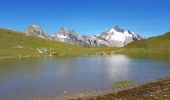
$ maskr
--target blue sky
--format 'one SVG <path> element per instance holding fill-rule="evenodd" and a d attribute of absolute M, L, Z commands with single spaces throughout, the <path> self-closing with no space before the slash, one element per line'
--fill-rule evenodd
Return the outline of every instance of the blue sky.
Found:
<path fill-rule="evenodd" d="M 165 32 L 170 31 L 170 0 L 0 0 L 0 28 L 9 28 L 21 31 L 24 31 L 26 27 L 32 24 L 37 24 L 43 28 L 47 32 L 51 34 L 57 31 L 60 27 L 64 26 L 70 29 L 76 29 L 77 32 L 81 34 L 95 34 L 100 33 L 111 28 L 115 26 L 119 26 L 125 29 L 134 31 L 146 37 L 152 36 L 165 33 Z"/>

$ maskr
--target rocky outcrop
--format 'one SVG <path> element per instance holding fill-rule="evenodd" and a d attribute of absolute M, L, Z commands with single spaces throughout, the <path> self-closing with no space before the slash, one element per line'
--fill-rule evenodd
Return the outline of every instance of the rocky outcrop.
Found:
<path fill-rule="evenodd" d="M 89 45 L 95 47 L 106 47 L 110 45 L 110 42 L 102 38 L 94 36 L 83 36 L 84 42 Z"/>
<path fill-rule="evenodd" d="M 65 28 L 63 27 L 51 37 L 53 38 L 53 39 L 57 41 L 65 42 L 76 45 L 80 46 L 84 46 L 88 45 L 84 40 L 82 37 L 77 34 L 76 34 L 75 30 L 69 31 Z"/>
<path fill-rule="evenodd" d="M 41 38 L 48 39 L 49 39 L 49 37 L 47 33 L 43 31 L 43 29 L 36 25 L 33 25 L 29 26 L 26 30 L 26 34 L 29 36 L 37 36 Z"/>

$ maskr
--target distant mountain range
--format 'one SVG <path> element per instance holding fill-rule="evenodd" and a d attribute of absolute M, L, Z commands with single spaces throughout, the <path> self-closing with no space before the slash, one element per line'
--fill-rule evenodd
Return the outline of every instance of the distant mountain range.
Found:
<path fill-rule="evenodd" d="M 21 32 L 15 31 L 8 29 L 4 29 L 0 28 L 0 59 L 9 58 L 15 58 L 43 56 L 50 56 L 54 55 L 58 56 L 83 55 L 103 55 L 107 54 L 124 53 L 135 53 L 139 54 L 144 53 L 166 53 L 166 55 L 169 54 L 170 50 L 170 32 L 167 33 L 163 35 L 147 38 L 149 39 L 144 39 L 139 36 L 136 34 L 129 31 L 117 30 L 121 28 L 116 27 L 100 34 L 101 35 L 93 36 L 80 36 L 73 31 L 68 31 L 67 32 L 65 28 L 62 28 L 57 32 L 51 36 L 50 36 L 39 27 L 35 25 L 31 25 L 33 26 L 28 27 L 26 32 Z M 110 46 L 112 47 L 100 48 L 83 48 L 76 46 L 75 46 L 76 45 L 82 46 Z M 111 41 L 119 40 L 121 44 L 122 42 L 124 47 L 125 44 L 125 47 L 121 48 L 115 48 L 113 47 L 117 44 L 116 43 Z M 110 43 L 114 43 L 111 46 Z M 121 34 L 123 36 L 118 36 Z M 76 44 L 72 45 L 71 45 L 69 44 Z M 136 40 L 141 40 L 139 41 Z M 63 41 L 61 42 L 58 41 Z M 124 41 L 129 41 L 127 42 Z M 122 45 L 117 45 L 120 46 Z"/>
<path fill-rule="evenodd" d="M 52 35 L 48 35 L 48 33 L 44 32 L 42 28 L 41 28 L 37 25 L 32 25 L 28 27 L 25 33 L 28 36 L 35 36 L 46 39 L 51 40 L 57 41 L 64 42 L 76 45 L 83 47 L 87 47 L 91 46 L 96 47 L 123 47 L 128 44 L 134 41 L 143 40 L 143 37 L 134 32 L 123 30 L 125 29 L 120 28 L 117 26 L 107 31 L 103 32 L 100 33 L 102 34 L 91 36 L 81 36 L 76 33 L 75 30 L 70 31 L 63 27 L 57 32 L 56 32 Z"/>

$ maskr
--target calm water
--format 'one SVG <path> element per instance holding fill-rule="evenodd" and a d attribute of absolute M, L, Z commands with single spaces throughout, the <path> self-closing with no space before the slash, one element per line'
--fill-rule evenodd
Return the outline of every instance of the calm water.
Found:
<path fill-rule="evenodd" d="M 83 91 L 103 90 L 110 89 L 113 82 L 124 80 L 129 80 L 139 84 L 143 83 L 148 81 L 170 76 L 170 64 L 168 61 L 161 59 L 162 60 L 156 59 L 143 59 L 139 57 L 133 57 L 122 55 L 114 55 L 110 56 L 96 56 L 80 57 L 52 58 L 36 59 L 14 60 L 4 60 L 0 61 L 0 99 L 6 99 L 10 97 L 31 96 L 31 97 L 38 96 L 48 96 L 63 95 L 66 90 L 68 94 L 76 92 Z"/>

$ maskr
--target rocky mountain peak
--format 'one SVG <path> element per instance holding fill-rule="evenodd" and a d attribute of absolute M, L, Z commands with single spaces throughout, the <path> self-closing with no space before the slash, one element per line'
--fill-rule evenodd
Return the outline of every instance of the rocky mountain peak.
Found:
<path fill-rule="evenodd" d="M 29 26 L 26 30 L 27 35 L 33 36 L 37 36 L 43 38 L 49 37 L 47 36 L 49 35 L 45 32 L 44 32 L 42 28 L 37 25 L 33 25 Z"/>
<path fill-rule="evenodd" d="M 143 38 L 137 34 L 133 32 L 124 30 L 124 29 L 117 26 L 107 31 L 100 33 L 102 34 L 91 36 L 82 36 L 77 34 L 75 30 L 67 30 L 67 28 L 63 27 L 60 28 L 59 31 L 50 36 L 45 32 L 37 25 L 32 25 L 27 28 L 27 32 L 25 32 L 29 35 L 32 35 L 47 39 L 53 40 L 56 41 L 66 42 L 72 44 L 73 44 L 84 47 L 85 46 L 102 47 L 100 46 L 111 47 L 122 47 L 131 42 L 139 40 L 142 40 Z"/>
<path fill-rule="evenodd" d="M 117 26 L 115 26 L 115 27 L 108 30 L 107 33 L 112 33 L 112 34 L 117 32 L 124 33 L 125 31 L 125 30 Z"/>
<path fill-rule="evenodd" d="M 137 34 L 133 32 L 129 31 L 127 31 L 117 26 L 113 28 L 108 31 L 102 33 L 99 37 L 100 37 L 106 40 L 110 41 L 111 45 L 117 47 L 122 47 L 129 43 L 135 41 L 143 39 Z"/>
<path fill-rule="evenodd" d="M 124 29 L 120 28 L 119 26 L 115 26 L 114 29 L 118 32 L 124 32 Z"/>
<path fill-rule="evenodd" d="M 63 27 L 62 26 L 56 34 L 63 34 L 64 35 L 68 33 L 68 32 L 67 28 Z"/>
<path fill-rule="evenodd" d="M 82 43 L 82 37 L 75 33 L 77 32 L 74 30 L 69 31 L 69 29 L 68 31 L 65 27 L 61 27 L 63 28 L 60 28 L 60 30 L 54 34 L 53 39 L 54 37 L 54 40 L 63 42 L 67 42 L 73 44 L 77 44 L 75 45 L 79 44 L 80 43 L 77 43 L 81 41 Z"/>
<path fill-rule="evenodd" d="M 34 24 L 29 27 L 40 28 L 38 25 Z"/>

